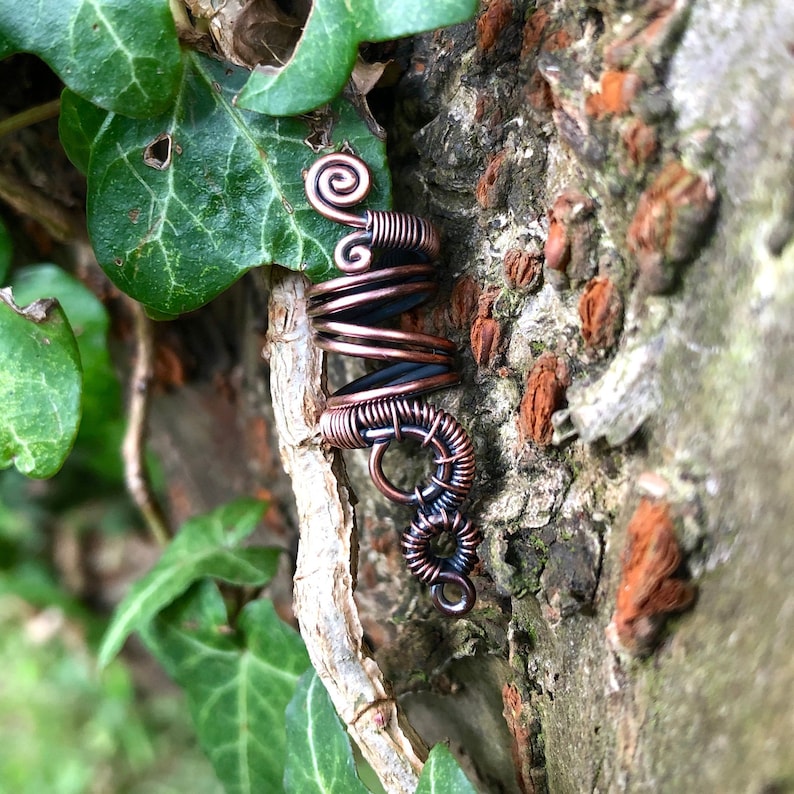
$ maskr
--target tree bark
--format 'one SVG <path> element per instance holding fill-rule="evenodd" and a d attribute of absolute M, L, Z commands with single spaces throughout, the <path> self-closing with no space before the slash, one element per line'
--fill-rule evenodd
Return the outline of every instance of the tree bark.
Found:
<path fill-rule="evenodd" d="M 357 618 L 396 699 L 427 744 L 446 739 L 483 792 L 794 791 L 793 621 L 794 503 L 790 481 L 794 463 L 791 344 L 794 339 L 794 8 L 788 0 L 672 0 L 577 2 L 490 0 L 473 23 L 415 38 L 398 86 L 370 98 L 377 118 L 387 128 L 397 209 L 429 217 L 442 231 L 441 296 L 436 306 L 411 314 L 406 323 L 454 338 L 461 348 L 462 386 L 433 399 L 467 425 L 475 443 L 479 470 L 470 512 L 484 533 L 477 608 L 463 620 L 443 621 L 403 567 L 397 538 L 408 516 L 386 503 L 368 482 L 364 455 L 346 454 L 347 471 L 358 502 Z M 262 359 L 249 354 L 242 369 L 235 433 L 250 443 L 262 397 Z M 224 470 L 223 480 L 284 491 L 264 462 L 271 455 L 269 419 L 257 453 Z M 167 448 L 184 410 L 155 405 L 155 425 Z M 293 547 L 294 521 L 280 521 L 276 542 Z M 331 379 L 347 363 L 329 362 Z M 184 481 L 204 482 L 207 467 Z"/>
<path fill-rule="evenodd" d="M 390 123 L 398 208 L 431 216 L 444 235 L 442 308 L 413 320 L 448 332 L 463 348 L 463 387 L 446 399 L 475 437 L 480 468 L 474 512 L 484 531 L 480 608 L 461 624 L 433 628 L 444 649 L 435 657 L 425 654 L 427 731 L 460 736 L 451 689 L 494 706 L 493 687 L 502 685 L 518 784 L 524 791 L 794 791 L 794 732 L 791 576 L 794 572 L 793 503 L 788 483 L 794 461 L 791 346 L 794 323 L 793 64 L 794 8 L 787 2 L 508 3 L 491 0 L 475 23 L 419 38 Z M 664 507 L 671 517 L 677 569 L 666 580 L 651 555 L 638 563 L 627 546 L 628 533 L 656 532 L 629 522 L 641 498 Z M 428 648 L 415 622 L 401 624 L 393 645 L 380 651 L 399 689 L 416 689 L 417 674 L 405 647 Z M 486 765 L 503 738 L 498 732 L 478 743 L 457 744 L 480 772 L 484 790 L 513 790 L 510 776 Z M 656 583 L 660 593 L 671 593 L 670 580 L 681 594 L 699 593 L 687 612 L 688 597 L 618 608 L 618 592 Z M 479 673 L 506 657 L 495 675 L 467 675 L 462 656 Z M 545 253 L 544 284 L 536 292 L 540 256 Z M 548 421 L 557 445 L 546 444 Z"/>

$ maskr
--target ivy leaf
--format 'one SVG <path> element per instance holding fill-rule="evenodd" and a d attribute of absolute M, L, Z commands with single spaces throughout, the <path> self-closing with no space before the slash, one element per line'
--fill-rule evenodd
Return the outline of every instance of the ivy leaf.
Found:
<path fill-rule="evenodd" d="M 105 667 L 120 649 L 129 634 L 141 628 L 197 580 L 207 577 L 214 577 L 237 584 L 261 586 L 271 579 L 275 572 L 280 553 L 278 549 L 251 547 L 241 548 L 240 543 L 252 533 L 266 508 L 265 502 L 243 498 L 187 521 L 167 548 L 158 562 L 146 575 L 136 582 L 117 608 L 101 644 L 98 654 L 98 666 Z"/>
<path fill-rule="evenodd" d="M 43 263 L 15 270 L 11 283 L 17 301 L 24 304 L 40 298 L 55 296 L 67 315 L 77 341 L 84 372 L 100 370 L 103 376 L 112 377 L 112 368 L 106 343 L 109 321 L 105 308 L 96 296 L 78 280 L 54 264 Z"/>
<path fill-rule="evenodd" d="M 358 776 L 348 736 L 322 683 L 314 670 L 309 670 L 299 680 L 295 694 L 286 711 L 287 758 L 284 779 L 284 791 L 305 794 L 329 792 L 344 792 L 348 794 L 369 794 Z"/>
<path fill-rule="evenodd" d="M 300 39 L 291 58 L 283 68 L 261 67 L 255 69 L 238 98 L 238 106 L 269 115 L 293 115 L 306 112 L 322 105 L 338 95 L 352 71 L 360 43 L 389 40 L 462 22 L 470 18 L 477 8 L 476 0 L 348 0 L 315 0 Z"/>
<path fill-rule="evenodd" d="M 477 791 L 465 775 L 458 763 L 448 748 L 442 744 L 437 744 L 431 750 L 421 774 L 416 794 L 477 794 Z"/>
<path fill-rule="evenodd" d="M 18 307 L 9 288 L 0 291 L 0 470 L 14 464 L 21 473 L 37 478 L 51 477 L 60 469 L 73 444 L 79 426 L 82 379 L 78 347 L 65 313 L 56 300 L 50 299 L 35 302 L 25 308 Z"/>
<path fill-rule="evenodd" d="M 56 297 L 66 314 L 77 342 L 83 374 L 82 418 L 70 466 L 75 460 L 75 456 L 81 459 L 82 464 L 96 475 L 119 482 L 122 475 L 120 453 L 123 425 L 121 389 L 110 359 L 107 344 L 109 320 L 105 307 L 93 293 L 75 278 L 55 265 L 45 263 L 14 270 L 12 284 L 17 301 L 26 304 L 36 299 L 52 296 Z"/>
<path fill-rule="evenodd" d="M 4 284 L 6 276 L 10 268 L 13 250 L 11 238 L 6 226 L 0 218 L 0 285 Z"/>
<path fill-rule="evenodd" d="M 72 90 L 104 108 L 133 116 L 144 116 L 162 111 L 171 103 L 179 81 L 181 69 L 180 52 L 175 26 L 167 0 L 60 0 L 59 2 L 5 3 L 0 7 L 0 59 L 16 52 L 31 52 L 43 59 Z"/>
<path fill-rule="evenodd" d="M 67 88 L 62 91 L 61 98 L 61 107 L 59 117 L 59 137 L 69 159 L 81 173 L 87 174 L 92 144 L 109 116 L 109 112 L 83 99 Z"/>
<path fill-rule="evenodd" d="M 249 72 L 188 52 L 184 77 L 174 106 L 167 114 L 139 121 L 113 115 L 103 124 L 89 149 L 87 212 L 89 231 L 99 263 L 117 287 L 158 312 L 173 315 L 196 308 L 210 300 L 251 268 L 273 263 L 303 271 L 314 281 L 336 274 L 331 252 L 344 230 L 312 211 L 304 195 L 302 174 L 318 155 L 304 142 L 312 132 L 306 122 L 298 119 L 276 119 L 237 109 L 232 101 Z M 347 143 L 369 164 L 373 172 L 372 206 L 387 207 L 390 185 L 383 143 L 372 136 L 349 104 L 339 102 L 324 123 L 333 126 L 331 150 Z M 77 161 L 84 161 L 79 142 L 84 135 L 70 123 L 61 127 Z M 76 117 L 82 114 L 77 100 Z"/>
<path fill-rule="evenodd" d="M 309 660 L 300 636 L 278 618 L 269 599 L 262 599 L 249 603 L 241 612 L 235 628 L 229 626 L 226 608 L 217 587 L 206 580 L 193 588 L 159 616 L 143 633 L 145 643 L 176 683 L 184 689 L 201 744 L 228 794 L 256 794 L 281 791 L 286 751 L 285 709 L 293 695 L 298 678 L 308 668 Z"/>

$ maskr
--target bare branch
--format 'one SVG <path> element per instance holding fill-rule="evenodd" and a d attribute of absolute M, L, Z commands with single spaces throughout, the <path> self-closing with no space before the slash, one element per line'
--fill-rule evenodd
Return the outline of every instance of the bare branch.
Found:
<path fill-rule="evenodd" d="M 79 221 L 74 213 L 70 212 L 51 196 L 42 192 L 5 169 L 0 169 L 0 200 L 6 203 L 18 213 L 31 218 L 40 223 L 52 238 L 60 242 L 67 242 L 85 237 L 84 220 Z"/>
<path fill-rule="evenodd" d="M 337 453 L 322 444 L 317 431 L 317 421 L 325 401 L 322 385 L 322 353 L 312 345 L 305 309 L 305 281 L 301 275 L 272 268 L 269 331 L 272 395 L 282 461 L 293 482 L 300 524 L 300 537 L 294 591 L 294 609 L 312 662 L 346 726 L 388 792 L 414 792 L 427 750 L 400 711 L 375 660 L 368 656 L 363 643 L 363 632 L 354 600 L 356 557 L 355 522 L 347 485 Z"/>
<path fill-rule="evenodd" d="M 60 98 L 48 102 L 28 108 L 14 115 L 0 121 L 0 137 L 10 134 L 26 127 L 57 116 L 60 112 L 61 102 Z"/>
<path fill-rule="evenodd" d="M 149 530 L 160 545 L 166 545 L 172 534 L 163 510 L 153 491 L 145 457 L 149 410 L 154 363 L 154 338 L 152 322 L 146 315 L 143 306 L 130 298 L 128 302 L 133 314 L 136 343 L 136 355 L 129 388 L 128 423 L 122 447 L 126 486 L 128 491 L 143 517 Z"/>

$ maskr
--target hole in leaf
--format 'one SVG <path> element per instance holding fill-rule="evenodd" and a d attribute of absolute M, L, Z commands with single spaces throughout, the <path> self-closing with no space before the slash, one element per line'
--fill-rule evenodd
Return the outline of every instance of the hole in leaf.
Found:
<path fill-rule="evenodd" d="M 172 139 L 170 133 L 161 133 L 150 143 L 145 147 L 143 157 L 144 163 L 149 166 L 158 170 L 164 170 L 168 168 L 171 163 L 172 153 Z"/>

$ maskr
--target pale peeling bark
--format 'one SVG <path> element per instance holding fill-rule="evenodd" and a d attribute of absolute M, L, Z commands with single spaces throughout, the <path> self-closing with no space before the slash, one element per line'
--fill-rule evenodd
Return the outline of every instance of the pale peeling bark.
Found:
<path fill-rule="evenodd" d="M 368 654 L 363 643 L 363 632 L 353 595 L 357 554 L 355 520 L 350 495 L 337 453 L 321 442 L 316 425 L 325 400 L 322 384 L 323 355 L 311 342 L 305 307 L 305 281 L 301 275 L 273 268 L 269 316 L 269 342 L 272 398 L 282 461 L 293 482 L 300 530 L 294 589 L 294 608 L 309 655 L 337 710 L 364 755 L 388 792 L 415 792 L 426 749 L 398 712 L 397 705 L 376 662 Z"/>

